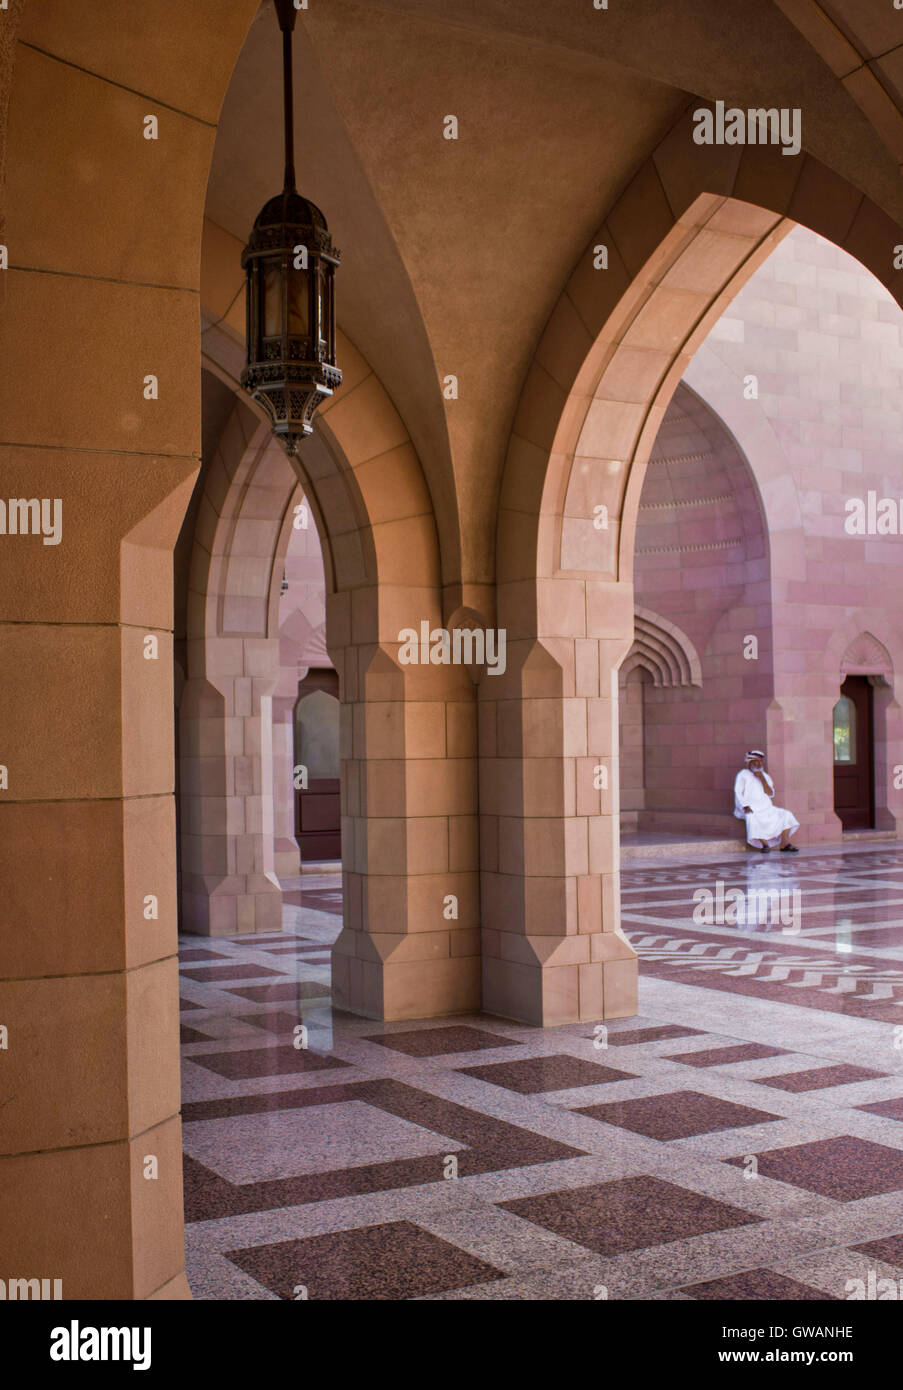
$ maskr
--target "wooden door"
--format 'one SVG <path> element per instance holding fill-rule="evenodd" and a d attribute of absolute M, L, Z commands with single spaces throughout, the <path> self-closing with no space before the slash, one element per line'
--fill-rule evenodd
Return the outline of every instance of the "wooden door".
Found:
<path fill-rule="evenodd" d="M 833 730 L 834 758 L 834 806 L 845 830 L 874 828 L 874 770 L 872 688 L 866 676 L 847 676 L 841 688 L 841 697 L 834 708 Z"/>

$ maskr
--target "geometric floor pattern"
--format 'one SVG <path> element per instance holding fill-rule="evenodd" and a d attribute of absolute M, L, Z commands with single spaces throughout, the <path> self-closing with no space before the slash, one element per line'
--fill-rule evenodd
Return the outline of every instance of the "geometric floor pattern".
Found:
<path fill-rule="evenodd" d="M 622 873 L 622 924 L 640 957 L 640 1017 L 541 1030 L 483 1015 L 398 1024 L 377 1023 L 331 1010 L 330 947 L 340 928 L 341 895 L 337 876 L 306 876 L 287 893 L 282 935 L 182 940 L 183 1106 L 188 1277 L 200 1299 L 844 1300 L 854 1280 L 903 1280 L 903 851 L 885 847 L 802 852 L 787 864 L 737 856 L 722 864 L 648 864 Z M 719 919 L 718 903 L 744 902 L 744 922 Z M 762 913 L 755 896 L 773 894 Z"/>

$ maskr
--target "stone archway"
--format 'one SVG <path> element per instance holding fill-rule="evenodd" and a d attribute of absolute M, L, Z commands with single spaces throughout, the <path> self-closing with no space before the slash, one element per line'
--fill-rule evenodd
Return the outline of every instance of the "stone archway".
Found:
<path fill-rule="evenodd" d="M 182 924 L 185 931 L 214 936 L 282 930 L 282 896 L 275 870 L 272 702 L 279 676 L 279 638 L 272 628 L 271 597 L 286 514 L 298 482 L 282 449 L 242 402 L 237 401 L 205 475 L 188 580 L 187 622 L 188 680 L 180 703 Z"/>
<path fill-rule="evenodd" d="M 399 660 L 399 631 L 426 622 L 440 624 L 443 602 L 434 516 L 417 455 L 382 383 L 351 343 L 340 334 L 341 361 L 348 366 L 342 389 L 319 414 L 316 435 L 302 446 L 296 470 L 277 458 L 282 499 L 270 524 L 266 576 L 277 575 L 288 534 L 289 495 L 299 476 L 317 522 L 325 560 L 327 649 L 338 675 L 342 708 L 343 930 L 333 952 L 333 993 L 338 1006 L 373 1017 L 429 1017 L 479 1006 L 479 905 L 476 836 L 476 692 L 464 669 L 403 665 Z M 205 335 L 207 362 L 234 387 L 235 340 L 222 326 Z M 236 508 L 243 506 L 250 458 L 260 442 L 255 435 L 220 504 L 229 545 Z M 229 567 L 220 564 L 211 598 L 213 631 L 219 634 Z M 275 584 L 269 585 L 270 612 L 259 620 L 272 635 L 276 632 Z M 442 906 L 450 893 L 457 899 L 457 918 L 446 919 Z M 270 678 L 275 680 L 278 639 L 271 635 Z M 255 883 L 266 915 L 269 885 Z M 261 655 L 262 630 L 251 637 L 255 658 Z M 257 930 L 271 930 L 265 914 Z"/>
<path fill-rule="evenodd" d="M 277 564 L 272 575 L 271 596 L 278 613 L 279 677 L 273 700 L 274 858 L 278 877 L 294 878 L 301 872 L 301 855 L 296 833 L 296 808 L 295 769 L 298 762 L 295 746 L 295 714 L 299 683 L 312 667 L 332 667 L 326 648 L 325 601 L 326 597 L 324 565 L 318 533 L 300 483 L 289 501 L 277 550 L 283 565 L 281 575 Z"/>
<path fill-rule="evenodd" d="M 510 1013 L 516 995 L 521 1015 L 545 1022 L 620 1016 L 636 1011 L 636 958 L 619 931 L 617 691 L 616 672 L 632 641 L 634 595 L 631 579 L 637 513 L 648 457 L 672 394 L 695 351 L 727 304 L 793 224 L 799 221 L 846 248 L 893 291 L 892 249 L 902 231 L 866 198 L 808 155 L 789 162 L 771 147 L 705 149 L 693 143 L 688 110 L 626 190 L 585 250 L 550 319 L 525 380 L 508 450 L 499 503 L 497 559 L 499 623 L 508 627 L 513 673 L 502 698 L 519 701 L 517 726 L 509 728 L 499 779 L 509 789 L 504 850 L 484 872 L 484 936 L 517 966 L 484 963 L 484 1004 Z M 499 808 L 490 807 L 486 816 L 501 843 Z M 519 896 L 507 891 L 518 873 L 525 874 Z"/>

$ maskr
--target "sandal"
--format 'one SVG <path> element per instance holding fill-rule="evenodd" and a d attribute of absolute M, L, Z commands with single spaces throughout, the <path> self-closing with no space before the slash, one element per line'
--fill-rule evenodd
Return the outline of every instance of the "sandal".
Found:
<path fill-rule="evenodd" d="M 787 852 L 798 853 L 799 851 L 797 847 L 791 844 L 782 847 L 780 852 Z"/>

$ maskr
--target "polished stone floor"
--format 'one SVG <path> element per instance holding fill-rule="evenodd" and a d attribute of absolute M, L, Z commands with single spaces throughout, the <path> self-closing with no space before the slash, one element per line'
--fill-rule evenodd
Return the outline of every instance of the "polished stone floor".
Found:
<path fill-rule="evenodd" d="M 722 863 L 655 862 L 622 872 L 622 927 L 640 956 L 640 1017 L 540 1030 L 482 1015 L 384 1026 L 330 1009 L 330 945 L 340 929 L 341 893 L 338 876 L 305 876 L 286 891 L 285 933 L 268 938 L 182 939 L 183 1104 L 188 1275 L 196 1299 L 610 1299 L 841 1300 L 881 1279 L 903 1282 L 903 849 L 886 843 L 779 855 L 730 855 Z"/>

